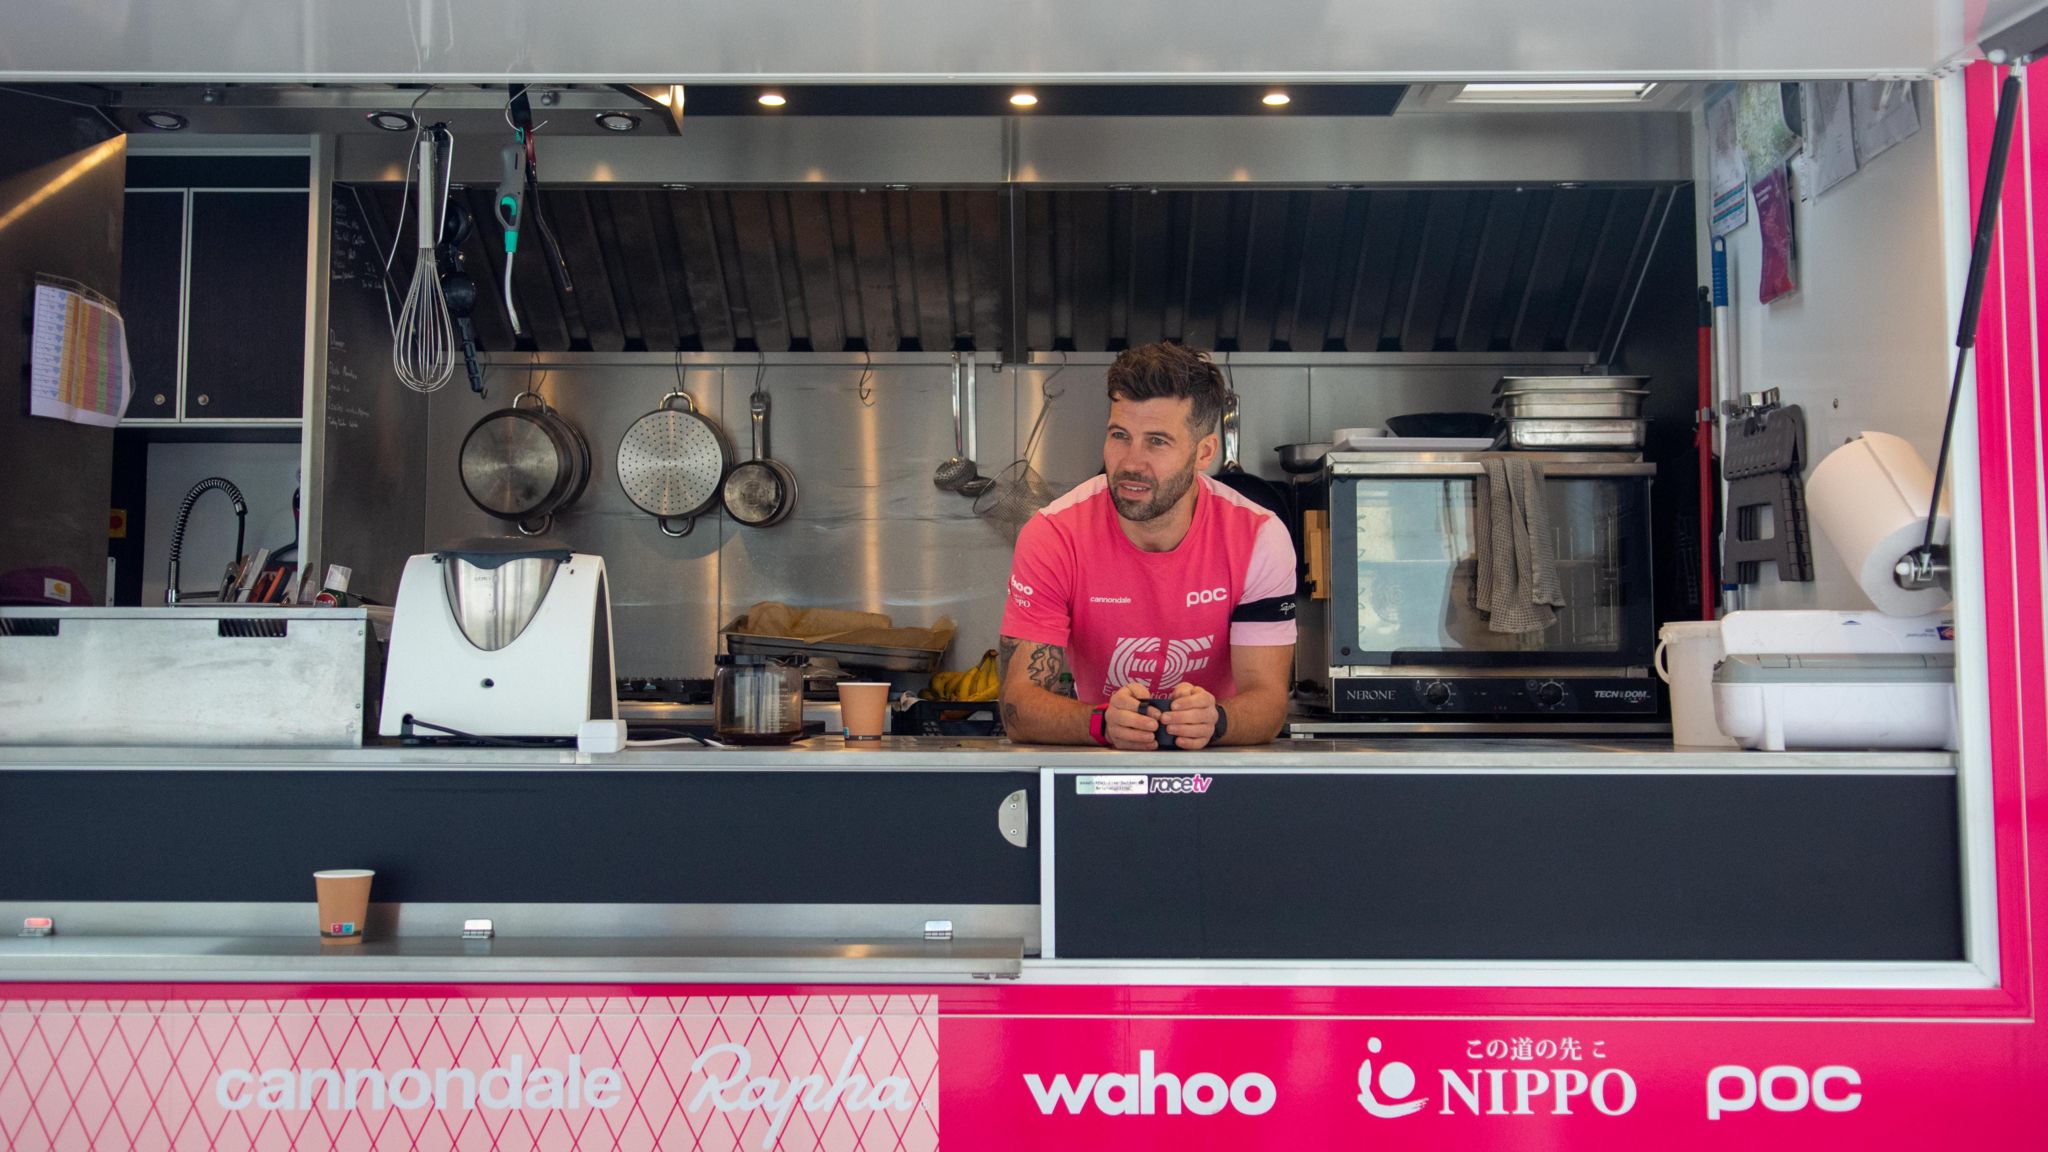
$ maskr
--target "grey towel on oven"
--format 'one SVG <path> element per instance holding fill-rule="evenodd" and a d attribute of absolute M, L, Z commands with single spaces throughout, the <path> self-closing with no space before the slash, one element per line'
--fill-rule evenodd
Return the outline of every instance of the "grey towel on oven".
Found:
<path fill-rule="evenodd" d="M 1545 630 L 1555 622 L 1553 607 L 1565 604 L 1556 570 L 1541 469 L 1522 456 L 1488 456 L 1483 462 L 1485 482 L 1476 502 L 1475 540 L 1477 565 L 1474 605 L 1487 615 L 1489 630 L 1502 633 L 1524 633 Z"/>

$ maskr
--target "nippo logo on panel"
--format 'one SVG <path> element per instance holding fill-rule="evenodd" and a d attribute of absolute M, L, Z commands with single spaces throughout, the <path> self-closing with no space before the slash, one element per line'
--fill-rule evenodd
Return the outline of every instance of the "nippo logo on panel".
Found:
<path fill-rule="evenodd" d="M 1258 1072 L 1245 1072 L 1228 1081 L 1215 1072 L 1198 1072 L 1186 1077 L 1156 1071 L 1154 1050 L 1143 1049 L 1137 1073 L 1087 1073 L 1071 1080 L 1066 1074 L 1055 1074 L 1049 1083 L 1036 1073 L 1022 1076 L 1040 1113 L 1049 1116 L 1062 1109 L 1069 1115 L 1080 1115 L 1092 1109 L 1106 1116 L 1175 1115 L 1215 1116 L 1226 1109 L 1251 1117 L 1269 1112 L 1278 1098 L 1273 1080 Z"/>
<path fill-rule="evenodd" d="M 1433 1099 L 1407 1063 L 1386 1060 L 1376 1067 L 1370 1056 L 1359 1065 L 1357 1102 L 1372 1118 L 1395 1119 L 1416 1115 L 1434 1101 L 1437 1115 L 1504 1116 L 1574 1116 L 1574 1103 L 1610 1117 L 1629 1113 L 1638 1099 L 1637 1086 L 1628 1072 L 1612 1066 L 1591 1071 L 1571 1066 L 1438 1068 L 1438 1093 Z M 1519 1041 L 1515 1046 L 1498 1045 L 1511 1061 L 1537 1058 L 1534 1046 Z M 1377 1057 L 1384 1049 L 1379 1037 L 1368 1038 L 1367 1051 Z M 1472 1051 L 1483 1058 L 1491 1053 L 1474 1040 Z M 1554 1056 L 1562 1045 L 1554 1041 L 1544 1041 Z M 1576 1040 L 1566 1040 L 1573 1051 L 1583 1054 Z"/>

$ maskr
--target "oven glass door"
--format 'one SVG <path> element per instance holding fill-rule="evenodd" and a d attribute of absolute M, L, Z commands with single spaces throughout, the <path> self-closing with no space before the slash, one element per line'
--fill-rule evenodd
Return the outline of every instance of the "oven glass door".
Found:
<path fill-rule="evenodd" d="M 1496 596 L 1525 585 L 1531 574 L 1497 545 L 1507 527 L 1481 515 L 1483 478 L 1469 474 L 1342 477 L 1333 495 L 1333 663 L 1341 665 L 1645 665 L 1650 651 L 1651 605 L 1647 477 L 1553 476 L 1543 480 L 1549 522 L 1547 536 L 1562 604 L 1541 613 L 1549 623 L 1517 632 L 1477 605 L 1482 568 L 1489 568 Z"/>

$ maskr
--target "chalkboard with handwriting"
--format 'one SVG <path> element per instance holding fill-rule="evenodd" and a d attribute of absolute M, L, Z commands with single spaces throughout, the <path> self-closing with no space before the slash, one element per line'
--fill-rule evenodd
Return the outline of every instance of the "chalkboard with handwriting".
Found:
<path fill-rule="evenodd" d="M 390 223 L 379 218 L 375 199 L 346 184 L 333 185 L 329 287 L 321 559 L 353 568 L 351 589 L 382 603 L 392 603 L 405 559 L 424 548 L 428 398 L 403 386 L 392 365 L 391 316 L 402 302 L 397 284 L 388 292 L 383 260 L 391 245 Z"/>

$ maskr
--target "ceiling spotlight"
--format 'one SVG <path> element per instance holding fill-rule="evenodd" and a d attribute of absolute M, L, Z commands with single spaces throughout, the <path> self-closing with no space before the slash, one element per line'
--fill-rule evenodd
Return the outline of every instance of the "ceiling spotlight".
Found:
<path fill-rule="evenodd" d="M 1038 103 L 1038 99 L 1033 93 L 1026 91 L 1021 91 L 1011 95 L 1008 100 L 1013 106 L 1024 108 L 1033 107 Z"/>
<path fill-rule="evenodd" d="M 1288 105 L 1291 101 L 1290 95 L 1283 91 L 1272 91 L 1262 96 L 1262 103 L 1269 107 L 1280 107 Z"/>
<path fill-rule="evenodd" d="M 601 112 L 594 116 L 595 122 L 605 129 L 616 132 L 627 132 L 636 129 L 640 123 L 640 117 L 630 112 L 613 110 Z"/>
<path fill-rule="evenodd" d="M 391 132 L 403 132 L 410 131 L 415 127 L 414 120 L 407 114 L 385 110 L 379 110 L 366 113 L 366 120 L 376 128 Z"/>
<path fill-rule="evenodd" d="M 152 110 L 141 113 L 140 119 L 151 128 L 164 131 L 176 131 L 185 128 L 189 122 L 185 116 L 168 110 Z"/>
<path fill-rule="evenodd" d="M 786 98 L 778 92 L 769 91 L 761 93 L 758 97 L 758 103 L 765 107 L 776 108 L 785 106 L 787 102 Z"/>

